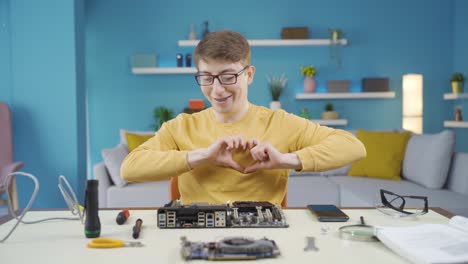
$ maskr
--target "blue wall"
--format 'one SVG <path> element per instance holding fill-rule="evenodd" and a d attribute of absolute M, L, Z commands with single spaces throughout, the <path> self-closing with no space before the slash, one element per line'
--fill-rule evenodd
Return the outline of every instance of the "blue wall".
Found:
<path fill-rule="evenodd" d="M 468 21 L 468 1 L 456 0 L 454 6 L 454 32 L 453 59 L 454 57 L 453 66 L 453 72 L 461 72 L 466 76 L 468 76 L 468 27 L 467 29 Z M 466 152 L 468 149 L 468 132 L 466 128 L 455 129 L 457 142 L 456 150 Z M 449 111 L 452 114 L 455 107 L 462 107 L 464 120 L 468 120 L 468 100 L 458 100 L 451 103 Z M 464 88 L 466 94 L 468 91 L 468 81 L 466 81 Z M 448 85 L 447 91 L 451 88 Z M 453 120 L 453 113 L 450 119 Z"/>
<path fill-rule="evenodd" d="M 187 38 L 190 24 L 194 23 L 199 34 L 202 29 L 202 22 L 207 19 L 210 23 L 210 30 L 229 29 L 241 32 L 249 39 L 279 38 L 282 26 L 309 26 L 311 38 L 326 38 L 330 27 L 342 28 L 350 44 L 342 48 L 343 67 L 338 69 L 330 64 L 328 47 L 252 47 L 253 64 L 257 67 L 256 79 L 250 89 L 250 100 L 254 103 L 267 106 L 270 100 L 265 79 L 266 74 L 279 75 L 284 72 L 290 80 L 288 90 L 280 99 L 284 109 L 297 114 L 302 107 L 309 107 L 314 118 L 318 118 L 326 101 L 295 101 L 295 95 L 301 88 L 303 80 L 299 69 L 301 65 L 314 64 L 318 69 L 319 88 L 324 89 L 327 79 L 352 79 L 354 89 L 360 89 L 360 81 L 362 77 L 386 76 L 390 78 L 390 85 L 397 95 L 395 99 L 381 100 L 331 100 L 338 112 L 349 121 L 348 129 L 384 129 L 401 127 L 401 89 L 402 75 L 406 73 L 420 73 L 424 75 L 424 132 L 429 133 L 441 131 L 443 120 L 448 118 L 450 105 L 442 100 L 452 68 L 453 9 L 451 1 L 425 0 L 409 1 L 399 0 L 390 2 L 369 0 L 349 1 L 314 1 L 296 0 L 294 4 L 284 1 L 255 1 L 241 0 L 232 5 L 221 4 L 217 1 L 140 1 L 136 4 L 125 0 L 87 1 L 87 86 L 89 95 L 91 155 L 93 164 L 101 160 L 100 149 L 116 146 L 119 142 L 118 133 L 119 128 L 149 130 L 152 122 L 152 109 L 157 106 L 167 106 L 180 113 L 190 98 L 204 98 L 191 75 L 133 75 L 130 71 L 129 58 L 132 54 L 146 52 L 157 53 L 160 66 L 175 66 L 175 53 L 193 52 L 193 48 L 179 48 L 176 41 Z"/>
<path fill-rule="evenodd" d="M 79 14 L 84 15 L 83 4 L 79 1 L 53 1 L 15 0 L 10 2 L 10 35 L 12 82 L 13 86 L 10 103 L 13 115 L 15 159 L 26 162 L 23 170 L 32 173 L 38 177 L 41 188 L 34 207 L 61 207 L 65 206 L 57 187 L 58 175 L 64 174 L 75 189 L 84 183 L 86 178 L 86 154 L 79 145 L 85 140 L 85 134 L 81 135 L 81 131 L 85 128 L 85 112 L 81 112 L 84 108 L 84 80 L 78 80 L 84 76 L 84 59 L 77 59 L 77 54 L 84 58 L 84 50 L 77 45 L 77 41 L 84 43 L 84 30 L 83 26 L 80 34 L 76 29 L 75 15 Z M 30 195 L 32 188 L 30 181 L 20 179 L 18 183 L 21 206 L 24 206 Z M 82 21 L 77 25 L 84 25 Z"/>

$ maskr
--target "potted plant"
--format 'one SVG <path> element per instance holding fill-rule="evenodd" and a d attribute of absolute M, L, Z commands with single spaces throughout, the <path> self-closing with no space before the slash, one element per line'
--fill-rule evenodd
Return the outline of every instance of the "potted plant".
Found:
<path fill-rule="evenodd" d="M 452 89 L 452 93 L 456 94 L 459 93 L 463 93 L 463 92 L 465 77 L 462 73 L 453 73 L 451 79 Z"/>
<path fill-rule="evenodd" d="M 304 118 L 308 120 L 310 119 L 310 112 L 308 108 L 302 108 L 299 114 L 299 116 Z"/>
<path fill-rule="evenodd" d="M 271 103 L 270 101 L 270 109 L 274 110 L 279 109 L 281 109 L 281 104 L 279 101 L 279 99 L 283 91 L 286 87 L 287 83 L 287 79 L 283 73 L 279 78 L 277 78 L 273 76 L 267 76 L 268 85 L 270 90 L 272 101 Z"/>
<path fill-rule="evenodd" d="M 153 126 L 153 127 L 155 131 L 159 129 L 162 125 L 165 122 L 171 120 L 174 116 L 174 112 L 170 109 L 166 107 L 162 106 L 160 107 L 158 107 L 154 108 L 153 113 L 153 118 L 155 119 L 155 123 Z"/>
<path fill-rule="evenodd" d="M 339 117 L 339 116 L 338 112 L 335 112 L 334 109 L 333 104 L 329 103 L 328 102 L 325 106 L 325 112 L 322 112 L 321 117 L 321 118 L 325 120 L 334 119 L 338 119 Z"/>
<path fill-rule="evenodd" d="M 301 67 L 301 74 L 305 76 L 304 81 L 303 88 L 304 86 L 304 92 L 307 93 L 314 93 L 316 89 L 316 81 L 314 78 L 317 72 L 315 67 L 312 65 L 308 65 L 310 66 L 305 66 Z"/>

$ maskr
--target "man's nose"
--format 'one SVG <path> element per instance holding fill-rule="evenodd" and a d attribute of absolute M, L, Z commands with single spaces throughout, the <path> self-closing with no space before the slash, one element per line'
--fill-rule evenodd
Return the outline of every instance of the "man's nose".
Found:
<path fill-rule="evenodd" d="M 220 92 L 224 92 L 224 88 L 225 89 L 221 83 L 220 82 L 218 78 L 214 78 L 213 83 L 213 90 L 218 93 Z"/>

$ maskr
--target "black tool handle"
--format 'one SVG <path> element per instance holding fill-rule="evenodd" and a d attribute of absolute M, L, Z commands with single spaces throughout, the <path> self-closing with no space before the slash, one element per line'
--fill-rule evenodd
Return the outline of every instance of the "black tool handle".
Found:
<path fill-rule="evenodd" d="M 85 196 L 85 210 L 86 214 L 85 227 L 85 236 L 88 238 L 95 238 L 100 236 L 100 232 L 101 228 L 100 221 L 98 213 L 98 180 L 87 180 L 87 184 Z"/>
<path fill-rule="evenodd" d="M 137 239 L 138 238 L 141 231 L 142 225 L 142 221 L 141 219 L 137 219 L 134 227 L 133 228 L 133 233 L 132 235 L 134 239 Z"/>

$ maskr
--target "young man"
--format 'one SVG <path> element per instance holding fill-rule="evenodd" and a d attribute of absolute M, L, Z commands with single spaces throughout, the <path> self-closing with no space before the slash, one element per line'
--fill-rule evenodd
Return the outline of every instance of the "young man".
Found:
<path fill-rule="evenodd" d="M 246 39 L 238 33 L 226 30 L 209 33 L 196 47 L 194 58 L 198 71 L 195 79 L 212 107 L 191 115 L 181 114 L 174 119 L 165 123 L 155 136 L 131 152 L 123 162 L 121 170 L 122 177 L 131 182 L 166 180 L 178 175 L 178 187 L 184 204 L 195 202 L 224 203 L 228 201 L 240 201 L 244 200 L 269 201 L 275 204 L 280 204 L 286 194 L 289 171 L 293 169 L 300 171 L 322 171 L 337 168 L 366 156 L 366 151 L 362 143 L 351 134 L 345 131 L 324 127 L 282 110 L 272 111 L 266 108 L 250 104 L 248 100 L 248 87 L 253 82 L 255 67 L 250 64 L 250 48 Z"/>

